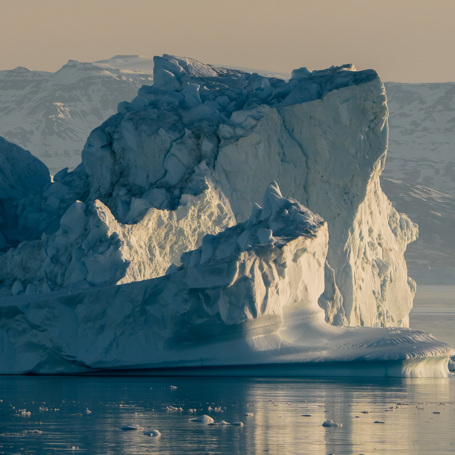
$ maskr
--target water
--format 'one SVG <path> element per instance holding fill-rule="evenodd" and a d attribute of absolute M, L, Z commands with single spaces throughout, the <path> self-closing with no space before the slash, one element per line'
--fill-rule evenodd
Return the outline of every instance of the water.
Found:
<path fill-rule="evenodd" d="M 455 381 L 446 379 L 430 380 L 400 380 L 360 381 L 221 378 L 72 377 L 1 377 L 0 382 L 3 400 L 0 404 L 0 419 L 2 426 L 0 440 L 0 453 L 47 454 L 74 452 L 107 454 L 114 453 L 142 454 L 149 453 L 178 454 L 202 454 L 206 453 L 239 454 L 269 453 L 275 454 L 328 453 L 344 454 L 359 453 L 450 453 L 455 444 L 451 418 L 455 412 Z M 223 419 L 230 422 L 243 421 L 245 426 L 210 426 L 189 421 L 193 416 L 209 414 L 217 421 Z M 138 424 L 146 430 L 157 429 L 163 434 L 157 439 L 145 436 L 143 431 L 121 431 L 122 426 Z M 327 418 L 343 425 L 339 428 L 326 428 L 321 425 Z M 182 407 L 184 411 L 167 411 L 166 406 Z M 221 407 L 223 412 L 208 411 L 208 406 Z M 17 415 L 24 409 L 31 412 L 30 416 Z M 189 414 L 189 408 L 197 408 L 197 414 Z M 42 434 L 29 433 L 38 429 Z M 249 418 L 244 413 L 254 413 Z"/>
<path fill-rule="evenodd" d="M 410 315 L 410 327 L 432 333 L 434 336 L 455 346 L 455 286 L 429 286 L 418 286 L 413 309 Z"/>
<path fill-rule="evenodd" d="M 49 454 L 72 453 L 107 454 L 145 454 L 149 453 L 172 454 L 326 454 L 455 453 L 455 437 L 452 420 L 455 413 L 455 379 L 396 379 L 366 380 L 261 378 L 147 377 L 67 377 L 2 376 L 0 380 L 0 453 L 15 454 Z M 425 329 L 444 340 L 454 343 L 452 330 L 455 313 L 451 306 L 455 288 L 427 289 L 420 292 L 411 316 L 411 327 Z M 243 422 L 244 426 L 210 426 L 189 421 L 203 414 L 211 415 L 216 421 Z M 135 424 L 144 427 L 143 431 L 122 431 L 122 426 Z M 154 438 L 144 435 L 145 430 L 159 429 L 162 437 Z M 329 419 L 343 426 L 323 428 L 322 423 Z M 171 405 L 182 410 L 170 410 Z"/>

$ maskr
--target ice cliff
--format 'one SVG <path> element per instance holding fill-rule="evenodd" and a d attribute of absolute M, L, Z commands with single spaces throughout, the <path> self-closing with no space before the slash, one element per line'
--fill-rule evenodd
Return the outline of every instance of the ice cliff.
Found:
<path fill-rule="evenodd" d="M 317 301 L 324 288 L 324 266 L 328 245 L 327 223 L 293 199 L 283 198 L 275 182 L 266 191 L 262 206 L 255 205 L 249 219 L 216 235 L 205 235 L 200 248 L 182 254 L 181 265 L 164 276 L 143 281 L 70 293 L 65 291 L 4 299 L 0 306 L 1 373 L 84 373 L 93 371 L 172 368 L 166 372 L 194 372 L 193 367 L 209 368 L 208 372 L 219 374 L 217 367 L 245 367 L 244 372 L 265 368 L 266 374 L 326 374 L 335 363 L 345 367 L 336 374 L 349 374 L 398 376 L 405 375 L 447 375 L 447 359 L 455 350 L 424 333 L 407 329 L 348 329 L 329 326 Z M 272 365 L 280 365 L 280 370 L 273 370 Z"/>
<path fill-rule="evenodd" d="M 154 86 L 143 86 L 132 103 L 120 103 L 118 113 L 92 132 L 83 150 L 81 165 L 73 172 L 60 171 L 43 193 L 40 204 L 28 204 L 27 218 L 40 220 L 45 212 L 49 222 L 38 224 L 33 241 L 9 242 L 0 258 L 3 295 L 52 291 L 67 287 L 101 286 L 162 276 L 173 263 L 178 267 L 181 254 L 200 245 L 203 234 L 214 234 L 247 218 L 253 204 L 260 200 L 268 184 L 275 179 L 285 194 L 299 201 L 328 221 L 329 244 L 325 269 L 325 289 L 319 300 L 329 322 L 338 325 L 407 326 L 415 285 L 407 276 L 404 252 L 407 244 L 416 238 L 417 228 L 407 217 L 396 212 L 380 188 L 379 177 L 383 168 L 387 149 L 387 105 L 383 84 L 374 70 L 357 71 L 350 65 L 311 72 L 304 68 L 294 71 L 289 81 L 206 65 L 193 60 L 165 55 L 154 59 Z"/>

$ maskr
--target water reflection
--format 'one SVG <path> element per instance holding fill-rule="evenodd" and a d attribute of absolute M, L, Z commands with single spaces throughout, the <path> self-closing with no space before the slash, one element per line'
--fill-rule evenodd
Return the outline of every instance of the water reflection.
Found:
<path fill-rule="evenodd" d="M 164 454 L 187 453 L 285 453 L 290 454 L 313 453 L 405 453 L 409 452 L 448 453 L 455 442 L 449 418 L 455 407 L 454 379 L 427 379 L 366 381 L 295 379 L 108 377 L 0 377 L 0 453 L 58 453 L 78 451 L 88 453 L 160 453 Z M 244 422 L 244 426 L 209 426 L 192 422 L 189 418 L 207 413 L 217 421 Z M 121 431 L 123 425 L 140 425 L 145 430 L 158 429 L 163 435 L 159 438 L 151 438 L 142 431 Z M 329 419 L 343 426 L 323 428 L 322 423 Z M 22 410 L 30 411 L 30 415 L 21 415 Z M 36 429 L 43 433 L 31 433 Z"/>

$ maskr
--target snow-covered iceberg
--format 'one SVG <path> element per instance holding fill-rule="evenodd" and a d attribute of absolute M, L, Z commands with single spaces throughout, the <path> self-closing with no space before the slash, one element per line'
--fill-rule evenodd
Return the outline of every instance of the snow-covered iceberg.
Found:
<path fill-rule="evenodd" d="M 273 367 L 279 365 L 289 374 L 324 374 L 336 364 L 338 374 L 408 375 L 446 375 L 448 358 L 455 350 L 425 333 L 402 328 L 354 329 L 329 326 L 317 301 L 324 288 L 324 266 L 328 245 L 327 223 L 294 200 L 283 198 L 276 183 L 266 190 L 262 207 L 256 205 L 249 219 L 216 235 L 205 235 L 200 248 L 183 254 L 181 267 L 171 269 L 165 277 L 68 294 L 62 291 L 40 296 L 5 299 L 0 306 L 0 337 L 2 341 L 0 373 L 69 373 L 114 370 L 148 370 L 180 372 L 183 367 L 189 375 L 202 366 L 209 373 L 219 374 L 217 367 L 242 367 L 246 373 L 261 367 L 266 374 L 275 374 Z"/>
<path fill-rule="evenodd" d="M 132 103 L 120 103 L 118 113 L 92 132 L 84 148 L 81 165 L 72 172 L 62 171 L 38 187 L 10 195 L 8 205 L 25 228 L 22 237 L 6 236 L 0 256 L 0 304 L 3 347 L 1 361 L 3 372 L 63 372 L 105 369 L 133 369 L 276 364 L 296 365 L 317 363 L 371 361 L 382 368 L 380 374 L 430 374 L 423 365 L 431 365 L 433 375 L 445 375 L 452 348 L 423 333 L 406 329 L 415 287 L 407 275 L 404 253 L 407 244 L 417 236 L 417 228 L 405 215 L 397 214 L 379 186 L 387 149 L 387 108 L 384 88 L 377 74 L 372 70 L 358 72 L 350 65 L 320 71 L 296 70 L 289 81 L 215 67 L 189 59 L 165 56 L 154 59 L 154 86 L 143 86 Z M 351 326 L 390 326 L 395 328 L 341 329 L 328 324 Z M 262 209 L 254 205 L 266 193 Z M 277 185 L 292 199 L 283 199 Z"/>

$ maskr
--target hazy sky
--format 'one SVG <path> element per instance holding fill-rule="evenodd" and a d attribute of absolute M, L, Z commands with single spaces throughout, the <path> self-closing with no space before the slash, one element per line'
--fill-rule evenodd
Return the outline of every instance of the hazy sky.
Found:
<path fill-rule="evenodd" d="M 147 57 L 167 53 L 195 58 L 204 62 L 285 72 L 297 67 L 306 66 L 311 69 L 321 69 L 333 65 L 352 63 L 359 69 L 372 68 L 377 70 L 385 81 L 416 82 L 455 81 L 455 60 L 453 50 L 455 43 L 455 0 L 162 0 L 0 0 L 0 70 L 24 66 L 31 69 L 57 71 L 68 59 L 91 61 L 109 58 L 116 54 L 137 54 Z"/>

